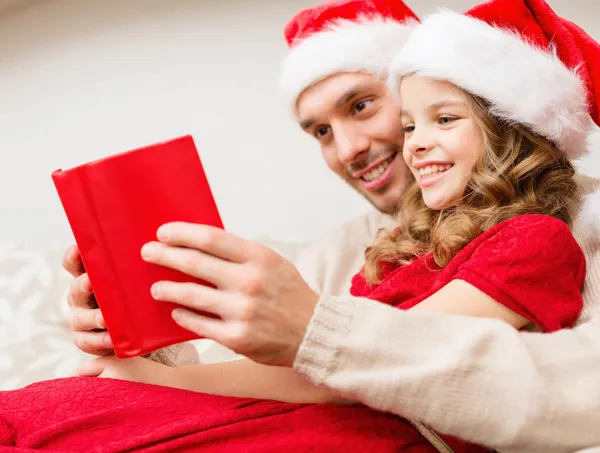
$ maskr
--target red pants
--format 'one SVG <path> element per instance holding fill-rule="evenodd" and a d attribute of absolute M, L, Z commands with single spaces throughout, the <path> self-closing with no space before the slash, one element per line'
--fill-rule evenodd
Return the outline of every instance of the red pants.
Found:
<path fill-rule="evenodd" d="M 215 453 L 268 452 L 393 452 L 432 453 L 436 451 L 406 420 L 361 406 L 293 404 L 247 399 L 221 397 L 163 387 L 99 378 L 69 378 L 37 383 L 22 389 L 0 393 L 0 451 L 27 452 L 37 451 L 60 452 L 208 452 Z M 466 452 L 485 451 L 476 447 L 466 447 L 456 451 Z"/>

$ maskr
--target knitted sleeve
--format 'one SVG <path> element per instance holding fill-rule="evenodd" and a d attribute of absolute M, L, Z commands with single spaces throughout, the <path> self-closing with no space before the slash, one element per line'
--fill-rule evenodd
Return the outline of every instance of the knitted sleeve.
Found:
<path fill-rule="evenodd" d="M 144 357 L 156 362 L 173 367 L 196 364 L 200 363 L 200 362 L 197 350 L 191 342 L 186 342 L 184 343 L 176 344 L 152 352 L 145 356 Z"/>
<path fill-rule="evenodd" d="M 549 334 L 520 332 L 500 320 L 453 316 L 402 310 L 364 298 L 322 295 L 295 361 L 294 368 L 315 383 L 323 385 L 369 406 L 427 424 L 434 430 L 503 451 L 542 451 L 546 453 L 572 452 L 600 444 L 600 386 L 597 381 L 600 374 L 600 233 L 591 228 L 575 235 L 586 256 L 588 273 L 584 290 L 584 310 L 578 326 Z"/>

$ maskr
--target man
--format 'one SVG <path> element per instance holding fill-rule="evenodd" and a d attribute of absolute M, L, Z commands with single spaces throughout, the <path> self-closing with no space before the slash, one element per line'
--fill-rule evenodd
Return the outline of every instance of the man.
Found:
<path fill-rule="evenodd" d="M 315 81 L 340 71 L 354 71 L 324 80 L 305 92 L 303 129 L 318 139 L 328 167 L 365 197 L 377 210 L 366 217 L 357 219 L 341 231 L 350 231 L 364 223 L 368 231 L 358 231 L 361 243 L 353 252 L 357 255 L 345 273 L 350 277 L 362 262 L 362 246 L 369 244 L 378 226 L 393 226 L 394 220 L 391 216 L 412 178 L 405 166 L 401 154 L 402 138 L 400 132 L 399 109 L 382 79 L 372 76 L 385 68 L 409 33 L 410 23 L 418 20 L 412 11 L 401 2 L 389 1 L 390 16 L 360 23 L 350 23 L 347 28 L 324 34 L 324 44 L 331 40 L 341 48 L 325 53 L 319 51 L 321 38 L 306 41 L 307 45 L 297 49 L 288 57 L 282 78 L 283 90 L 294 103 L 301 91 Z M 113 353 L 108 333 L 94 331 L 105 327 L 101 312 L 88 310 L 95 305 L 88 276 L 84 272 L 77 249 L 71 246 L 64 255 L 63 266 L 77 278 L 72 284 L 69 294 L 70 314 L 69 322 L 75 344 L 83 351 L 96 355 L 105 355 Z M 358 14 L 378 14 L 375 2 L 356 2 L 358 9 L 349 8 L 345 2 L 332 2 L 302 11 L 288 24 L 286 32 L 290 39 L 300 40 L 307 29 L 295 28 L 303 22 L 321 27 L 323 23 L 315 24 L 315 18 L 321 21 L 349 17 Z M 163 349 L 150 355 L 152 359 L 163 363 L 180 365 L 197 359 L 188 344 Z M 313 73 L 303 69 L 307 60 L 315 56 L 323 61 L 313 60 Z M 374 51 L 378 44 L 385 45 L 385 50 Z M 327 118 L 326 125 L 317 122 L 320 117 Z M 324 109 L 324 104 L 336 108 L 331 111 Z M 353 49 L 352 55 L 345 59 L 348 49 Z M 340 57 L 331 61 L 330 56 L 337 53 Z M 334 131 L 337 140 L 329 139 Z M 301 253 L 300 259 L 304 260 L 307 253 Z M 370 114 L 376 108 L 377 115 Z M 319 242 L 314 248 L 321 249 Z"/>
<path fill-rule="evenodd" d="M 570 452 L 600 444 L 600 383 L 600 236 L 579 222 L 574 230 L 588 260 L 588 276 L 584 294 L 586 307 L 577 328 L 552 334 L 520 333 L 501 321 L 400 311 L 373 301 L 348 296 L 350 277 L 360 268 L 364 246 L 370 243 L 381 226 L 394 226 L 392 214 L 409 180 L 398 154 L 400 147 L 398 109 L 378 75 L 387 65 L 386 56 L 397 49 L 387 40 L 393 33 L 386 25 L 399 25 L 413 16 L 397 2 L 337 1 L 298 13 L 285 30 L 292 49 L 284 67 L 283 78 L 301 126 L 318 139 L 327 165 L 380 210 L 352 222 L 328 238 L 302 252 L 294 266 L 265 247 L 220 231 L 197 225 L 173 224 L 159 230 L 160 247 L 150 252 L 148 260 L 202 276 L 215 272 L 233 277 L 225 287 L 207 292 L 195 287 L 179 293 L 172 287 L 159 288 L 156 296 L 217 313 L 223 320 L 208 319 L 179 310 L 173 314 L 181 325 L 261 363 L 293 367 L 305 377 L 370 406 L 428 424 L 433 429 L 505 451 Z M 85 331 L 103 325 L 85 320 L 101 319 L 97 311 L 79 311 L 71 323 Z M 593 191 L 599 182 L 581 177 L 580 186 L 583 196 Z M 87 301 L 89 289 L 72 293 L 72 306 Z M 107 334 L 87 332 L 90 346 L 107 348 L 109 344 L 93 343 Z M 323 27 L 325 20 L 346 19 L 336 28 Z M 365 11 L 371 19 L 362 21 L 357 18 Z M 393 43 L 402 44 L 394 34 Z"/>

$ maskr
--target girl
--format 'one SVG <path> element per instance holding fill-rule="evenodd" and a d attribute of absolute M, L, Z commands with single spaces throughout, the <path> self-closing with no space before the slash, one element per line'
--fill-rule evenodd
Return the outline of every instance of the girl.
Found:
<path fill-rule="evenodd" d="M 421 23 L 390 69 L 390 89 L 400 93 L 404 139 L 403 157 L 417 180 L 402 203 L 399 229 L 384 234 L 367 249 L 364 269 L 352 279 L 352 293 L 408 310 L 430 310 L 458 315 L 495 317 L 519 328 L 551 331 L 572 326 L 582 307 L 581 291 L 585 275 L 585 259 L 569 230 L 578 200 L 573 167 L 568 158 L 581 152 L 588 119 L 586 93 L 581 79 L 548 51 L 532 47 L 529 41 L 543 42 L 546 33 L 560 37 L 569 31 L 542 1 L 496 0 L 468 12 L 481 20 L 452 13 L 439 13 Z M 121 380 L 78 379 L 57 383 L 41 383 L 3 396 L 0 415 L 0 443 L 47 450 L 91 451 L 93 445 L 102 445 L 104 451 L 277 451 L 437 451 L 473 452 L 487 449 L 434 433 L 420 424 L 372 410 L 347 400 L 324 389 L 313 387 L 289 370 L 263 366 L 244 360 L 224 364 L 169 368 L 141 359 L 124 360 L 100 359 L 105 364 L 103 375 Z M 509 27 L 541 34 L 521 37 L 500 27 Z M 514 24 L 507 19 L 506 11 L 514 11 Z M 156 386 L 127 382 L 123 379 L 161 385 Z M 531 13 L 541 7 L 539 18 Z"/>

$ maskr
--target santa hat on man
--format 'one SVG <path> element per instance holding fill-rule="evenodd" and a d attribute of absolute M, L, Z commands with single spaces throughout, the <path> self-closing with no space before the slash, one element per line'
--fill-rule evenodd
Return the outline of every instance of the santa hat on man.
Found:
<path fill-rule="evenodd" d="M 538 134 L 549 139 L 571 159 L 585 154 L 586 140 L 594 122 L 599 125 L 600 96 L 596 95 L 600 84 L 600 45 L 578 26 L 558 16 L 544 0 L 492 0 L 471 9 L 464 14 L 442 11 L 431 15 L 414 28 L 408 40 L 390 64 L 388 81 L 392 91 L 397 93 L 399 81 L 403 75 L 414 73 L 450 82 L 490 102 L 492 113 L 497 117 L 525 125 Z M 595 217 L 600 220 L 600 211 L 596 202 Z"/>
<path fill-rule="evenodd" d="M 344 72 L 366 72 L 379 75 L 385 72 L 391 60 L 408 37 L 411 25 L 418 22 L 417 16 L 400 0 L 331 0 L 316 6 L 300 11 L 285 25 L 284 34 L 290 50 L 283 63 L 281 78 L 281 87 L 284 95 L 294 107 L 298 97 L 306 88 L 331 75 Z"/>

